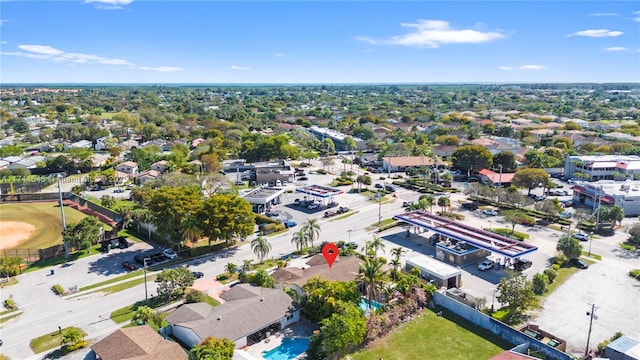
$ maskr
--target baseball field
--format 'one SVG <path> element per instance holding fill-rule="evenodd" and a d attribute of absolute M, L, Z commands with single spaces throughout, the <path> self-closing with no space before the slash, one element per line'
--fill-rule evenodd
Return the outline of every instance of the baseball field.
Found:
<path fill-rule="evenodd" d="M 60 209 L 57 202 L 38 202 L 36 203 L 18 203 L 4 204 L 0 205 L 0 250 L 17 248 L 18 249 L 34 249 L 45 248 L 62 243 L 62 229 Z M 76 223 L 86 216 L 82 213 L 66 206 L 64 209 L 66 223 Z"/>

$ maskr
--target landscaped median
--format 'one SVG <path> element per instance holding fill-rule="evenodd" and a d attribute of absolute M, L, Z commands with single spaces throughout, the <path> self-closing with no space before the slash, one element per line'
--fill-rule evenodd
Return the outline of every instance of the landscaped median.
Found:
<path fill-rule="evenodd" d="M 60 328 L 52 332 L 33 339 L 29 343 L 31 349 L 36 355 L 52 349 L 62 346 L 60 349 L 49 354 L 44 358 L 58 358 L 68 353 L 78 349 L 86 347 L 88 345 L 84 338 L 87 334 L 82 329 L 74 327 L 70 327 L 62 329 Z"/>
<path fill-rule="evenodd" d="M 102 282 L 82 287 L 78 291 L 68 295 L 62 294 L 64 298 L 69 299 L 88 294 L 98 292 L 110 294 L 128 289 L 144 283 L 144 274 L 142 270 L 138 270 L 121 276 L 106 280 Z M 154 282 L 157 276 L 158 270 L 153 272 L 147 272 L 147 282 Z"/>

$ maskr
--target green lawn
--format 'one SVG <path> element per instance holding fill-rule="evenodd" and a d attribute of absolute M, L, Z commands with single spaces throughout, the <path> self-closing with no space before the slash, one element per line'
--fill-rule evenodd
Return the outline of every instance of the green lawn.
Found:
<path fill-rule="evenodd" d="M 427 311 L 422 315 L 387 337 L 374 342 L 369 348 L 348 356 L 354 360 L 377 360 L 381 358 L 397 360 L 430 359 L 464 360 L 471 359 L 488 359 L 500 353 L 505 349 L 513 347 L 486 330 L 481 329 L 461 318 L 445 310 L 441 318 L 431 311 Z"/>
<path fill-rule="evenodd" d="M 57 329 L 56 331 L 49 333 L 39 337 L 35 338 L 30 341 L 30 346 L 33 352 L 37 354 L 41 353 L 48 350 L 55 348 L 61 345 L 61 338 L 60 333 Z M 84 337 L 87 335 L 83 330 L 78 328 Z M 67 329 L 67 328 L 61 330 L 63 331 Z"/>
<path fill-rule="evenodd" d="M 35 233 L 28 239 L 14 247 L 18 249 L 36 249 L 45 248 L 59 244 L 62 244 L 62 230 L 60 209 L 57 202 L 38 202 L 35 203 L 4 204 L 0 205 L 0 211 L 3 221 L 11 221 L 27 223 L 35 227 Z M 66 223 L 76 223 L 83 219 L 86 215 L 72 208 L 66 207 L 64 209 Z"/>
<path fill-rule="evenodd" d="M 102 286 L 125 280 L 134 277 L 143 275 L 143 270 L 136 270 L 121 276 L 116 277 L 97 283 L 86 286 L 80 288 L 79 291 L 83 291 L 88 290 Z"/>

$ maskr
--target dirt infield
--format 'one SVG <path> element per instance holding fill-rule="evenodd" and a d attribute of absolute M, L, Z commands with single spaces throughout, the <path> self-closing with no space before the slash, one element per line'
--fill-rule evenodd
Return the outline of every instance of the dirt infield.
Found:
<path fill-rule="evenodd" d="M 16 247 L 22 242 L 27 240 L 35 234 L 36 228 L 32 225 L 27 223 L 14 221 L 0 221 L 0 250 L 9 249 Z"/>

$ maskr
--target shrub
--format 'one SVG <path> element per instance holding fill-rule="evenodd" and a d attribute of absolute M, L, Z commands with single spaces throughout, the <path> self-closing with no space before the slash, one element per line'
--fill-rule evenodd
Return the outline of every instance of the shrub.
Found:
<path fill-rule="evenodd" d="M 464 220 L 465 218 L 465 216 L 464 215 L 452 212 L 437 212 L 437 214 L 441 216 L 450 218 L 456 220 Z"/>
<path fill-rule="evenodd" d="M 72 345 L 64 345 L 62 348 L 62 352 L 65 354 L 67 354 L 76 350 L 84 348 L 88 345 L 87 341 L 81 341 L 77 343 Z"/>
<path fill-rule="evenodd" d="M 636 248 L 635 246 L 624 243 L 622 243 L 621 242 L 620 247 L 625 250 L 632 251 L 636 250 Z"/>
<path fill-rule="evenodd" d="M 546 275 L 549 281 L 549 283 L 553 283 L 553 282 L 557 276 L 557 272 L 553 269 L 547 269 L 542 272 Z"/>
<path fill-rule="evenodd" d="M 225 273 L 217 275 L 216 280 L 220 281 L 227 280 L 229 277 L 229 275 Z"/>
<path fill-rule="evenodd" d="M 556 264 L 553 264 L 552 267 L 553 270 L 558 271 L 560 269 L 560 265 Z"/>
<path fill-rule="evenodd" d="M 60 296 L 64 295 L 65 292 L 63 287 L 61 285 L 57 284 L 56 284 L 52 286 L 52 290 L 56 295 L 60 295 Z"/>
<path fill-rule="evenodd" d="M 604 351 L 608 344 L 624 335 L 623 334 L 622 332 L 616 332 L 612 337 L 598 344 L 597 347 L 596 354 L 599 355 L 604 355 Z"/>
<path fill-rule="evenodd" d="M 533 290 L 536 295 L 540 295 L 544 294 L 547 290 L 547 285 L 549 284 L 549 280 L 547 276 L 547 275 L 539 273 L 535 275 L 534 276 L 532 281 L 533 289 Z"/>
<path fill-rule="evenodd" d="M 325 175 L 326 173 L 327 175 L 327 171 L 323 169 L 319 169 L 315 171 L 319 174 Z"/>
<path fill-rule="evenodd" d="M 12 310 L 16 309 L 16 305 L 14 301 L 11 299 L 6 299 L 4 302 L 5 307 L 10 310 Z"/>
<path fill-rule="evenodd" d="M 559 267 L 563 266 L 568 260 L 568 259 L 564 254 L 560 254 L 554 257 L 554 264 L 560 265 L 559 266 Z"/>
<path fill-rule="evenodd" d="M 193 290 L 186 296 L 185 301 L 187 303 L 191 303 L 206 302 L 206 298 L 207 296 L 204 292 L 197 290 Z"/>
<path fill-rule="evenodd" d="M 638 280 L 640 280 L 640 269 L 634 269 L 629 272 L 629 276 L 630 276 Z"/>

